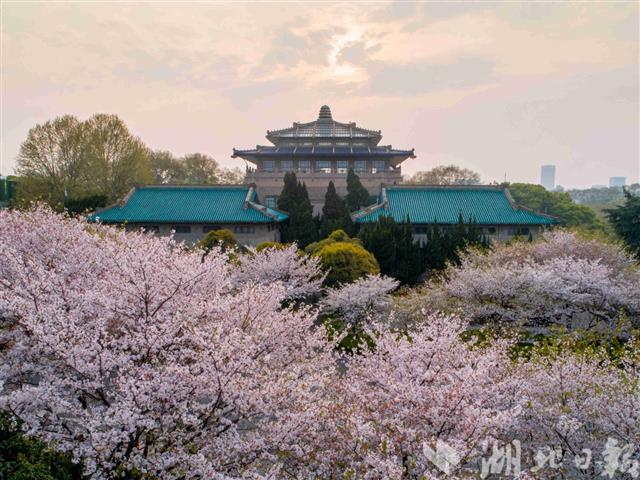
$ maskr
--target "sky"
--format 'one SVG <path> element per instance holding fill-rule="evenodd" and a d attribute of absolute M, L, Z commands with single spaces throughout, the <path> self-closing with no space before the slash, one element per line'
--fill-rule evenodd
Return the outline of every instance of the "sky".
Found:
<path fill-rule="evenodd" d="M 483 181 L 538 182 L 542 164 L 557 165 L 556 182 L 568 188 L 607 184 L 610 176 L 627 176 L 628 183 L 637 182 L 640 171 L 639 136 L 639 2 L 549 2 L 397 3 L 173 2 L 10 2 L 1 0 L 1 174 L 11 173 L 21 143 L 34 125 L 67 113 L 84 120 L 96 112 L 117 114 L 150 148 L 172 151 L 176 156 L 194 152 L 210 154 L 224 166 L 245 166 L 242 160 L 231 158 L 232 149 L 268 144 L 265 131 L 288 127 L 295 121 L 313 121 L 323 103 L 330 105 L 335 119 L 383 132 L 382 144 L 415 149 L 416 157 L 403 163 L 403 174 L 452 163 L 479 172 Z"/>

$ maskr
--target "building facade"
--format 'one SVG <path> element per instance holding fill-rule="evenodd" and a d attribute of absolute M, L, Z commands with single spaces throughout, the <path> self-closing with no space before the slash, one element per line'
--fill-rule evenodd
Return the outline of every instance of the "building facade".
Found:
<path fill-rule="evenodd" d="M 90 220 L 110 224 L 123 224 L 127 230 L 137 230 L 141 229 L 165 236 L 170 235 L 173 231 L 175 240 L 191 244 L 197 242 L 212 230 L 228 229 L 234 233 L 239 244 L 255 246 L 263 242 L 276 242 L 280 240 L 279 224 L 287 219 L 287 215 L 274 209 L 268 208 L 257 203 L 255 186 L 232 185 L 228 186 L 214 185 L 195 186 L 191 185 L 147 185 L 133 188 L 120 203 L 104 209 L 100 209 L 90 216 Z"/>
<path fill-rule="evenodd" d="M 270 146 L 257 145 L 254 149 L 234 149 L 232 157 L 244 159 L 247 163 L 245 184 L 256 184 L 259 198 L 266 207 L 275 208 L 283 186 L 283 178 L 286 172 L 295 172 L 298 179 L 306 184 L 311 202 L 316 213 L 321 209 L 329 182 L 333 181 L 339 195 L 344 196 L 346 192 L 346 179 L 348 170 L 353 169 L 363 185 L 373 195 L 377 195 L 382 184 L 400 183 L 402 179 L 400 164 L 408 158 L 415 158 L 414 150 L 398 150 L 389 145 L 385 146 L 379 145 L 382 138 L 381 132 L 357 127 L 355 123 L 344 123 L 333 120 L 330 108 L 325 105 L 321 109 L 317 120 L 306 123 L 294 123 L 291 127 L 280 130 L 267 131 L 266 138 L 274 145 Z"/>
<path fill-rule="evenodd" d="M 543 165 L 541 168 L 541 179 L 540 184 L 546 189 L 550 191 L 554 189 L 556 184 L 555 182 L 556 166 L 554 165 Z"/>
<path fill-rule="evenodd" d="M 383 187 L 377 203 L 353 214 L 352 218 L 355 223 L 361 225 L 374 222 L 381 216 L 392 217 L 397 223 L 409 220 L 413 227 L 413 239 L 425 243 L 429 227 L 435 225 L 444 227 L 456 225 L 461 216 L 464 222 L 475 221 L 482 235 L 490 240 L 502 242 L 510 240 L 516 237 L 536 238 L 547 228 L 558 223 L 558 219 L 552 216 L 538 213 L 516 204 L 507 189 L 498 186 L 458 185 L 444 186 L 422 185 L 396 185 Z"/>

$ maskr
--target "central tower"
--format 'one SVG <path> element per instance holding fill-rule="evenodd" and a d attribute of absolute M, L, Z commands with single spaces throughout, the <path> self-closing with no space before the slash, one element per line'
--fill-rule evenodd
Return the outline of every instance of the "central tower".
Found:
<path fill-rule="evenodd" d="M 279 130 L 268 130 L 266 137 L 274 146 L 257 145 L 255 149 L 243 150 L 233 148 L 233 158 L 241 158 L 250 163 L 246 168 L 245 183 L 255 183 L 260 200 L 267 206 L 275 207 L 283 185 L 284 173 L 295 172 L 298 179 L 306 184 L 315 214 L 321 209 L 329 182 L 333 181 L 340 196 L 346 195 L 346 179 L 348 170 L 352 168 L 371 195 L 378 195 L 381 184 L 400 183 L 402 179 L 400 165 L 406 158 L 415 158 L 414 150 L 397 150 L 389 146 L 379 146 L 382 136 L 380 129 L 376 131 L 357 127 L 354 122 L 344 123 L 333 120 L 330 108 L 325 104 L 320 110 L 317 120 L 306 123 L 293 123 L 292 127 Z"/>

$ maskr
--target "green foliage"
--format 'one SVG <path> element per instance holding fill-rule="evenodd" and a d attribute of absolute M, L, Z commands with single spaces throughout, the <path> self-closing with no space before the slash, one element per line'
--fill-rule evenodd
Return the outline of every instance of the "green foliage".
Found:
<path fill-rule="evenodd" d="M 408 220 L 399 224 L 391 217 L 381 216 L 376 223 L 365 225 L 361 230 L 359 236 L 364 247 L 374 255 L 378 262 L 382 273 L 397 279 L 403 284 L 412 285 L 416 283 L 420 274 L 424 271 L 422 250 L 419 244 L 413 241 L 412 232 L 412 226 Z"/>
<path fill-rule="evenodd" d="M 480 183 L 480 175 L 472 170 L 452 165 L 445 165 L 443 166 L 438 166 L 428 171 L 421 171 L 417 172 L 405 182 L 405 183 L 432 185 L 472 185 Z"/>
<path fill-rule="evenodd" d="M 353 282 L 355 280 L 368 274 L 375 274 L 380 273 L 380 268 L 374 256 L 360 245 L 359 242 L 349 239 L 345 241 L 335 240 L 338 238 L 344 238 L 345 233 L 341 231 L 337 231 L 335 237 L 326 239 L 318 244 L 322 243 L 322 246 L 316 248 L 313 254 L 319 257 L 323 266 L 330 270 L 325 280 L 325 284 L 329 286 L 334 286 L 340 284 Z"/>
<path fill-rule="evenodd" d="M 198 246 L 207 253 L 215 246 L 220 245 L 224 249 L 237 246 L 237 242 L 234 233 L 227 229 L 220 229 L 208 232 L 198 243 Z"/>
<path fill-rule="evenodd" d="M 262 251 L 270 248 L 274 248 L 277 250 L 288 248 L 291 245 L 278 242 L 262 242 L 255 247 L 257 252 L 261 252 Z"/>
<path fill-rule="evenodd" d="M 97 114 L 83 122 L 70 115 L 65 115 L 37 125 L 31 129 L 21 146 L 18 158 L 17 172 L 21 176 L 16 203 L 17 207 L 27 207 L 32 201 L 43 201 L 59 211 L 72 199 L 104 195 L 110 203 L 120 198 L 136 184 L 155 183 L 200 183 L 204 184 L 241 183 L 244 177 L 240 169 L 224 169 L 211 157 L 196 152 L 177 159 L 168 151 L 150 151 L 140 139 L 132 135 L 123 121 L 115 115 Z"/>
<path fill-rule="evenodd" d="M 81 197 L 68 199 L 65 203 L 65 208 L 69 214 L 82 214 L 94 211 L 98 208 L 107 206 L 108 200 L 107 195 L 102 194 L 94 194 Z"/>
<path fill-rule="evenodd" d="M 79 480 L 83 478 L 80 466 L 73 463 L 70 454 L 57 452 L 49 448 L 46 444 L 21 433 L 20 428 L 20 422 L 6 412 L 0 412 L 0 479 L 13 480 Z"/>
<path fill-rule="evenodd" d="M 284 187 L 278 199 L 278 209 L 289 213 L 289 221 L 283 226 L 282 233 L 282 240 L 286 243 L 290 243 L 297 242 L 301 249 L 317 239 L 318 234 L 316 224 L 313 218 L 313 208 L 309 199 L 308 192 L 305 184 L 297 181 L 295 173 L 290 172 L 285 174 L 284 179 Z"/>
<path fill-rule="evenodd" d="M 320 238 L 325 237 L 336 229 L 342 229 L 352 234 L 353 226 L 347 206 L 337 193 L 333 181 L 330 181 L 328 187 L 325 197 L 325 202 L 322 211 L 322 218 L 320 224 Z"/>
<path fill-rule="evenodd" d="M 537 211 L 559 217 L 562 223 L 569 227 L 579 227 L 597 230 L 603 230 L 605 227 L 604 223 L 598 219 L 595 211 L 588 206 L 575 204 L 569 193 L 548 191 L 543 187 L 539 185 L 517 183 L 507 185 L 512 196 L 516 203 Z"/>
<path fill-rule="evenodd" d="M 325 201 L 324 205 L 322 209 L 323 217 L 334 220 L 340 220 L 343 216 L 345 210 L 345 206 L 342 200 L 339 195 L 338 195 L 333 181 L 330 181 L 328 187 L 327 191 L 325 195 Z"/>
<path fill-rule="evenodd" d="M 640 259 L 640 194 L 636 195 L 632 194 L 627 188 L 624 192 L 625 203 L 613 209 L 606 210 L 606 213 L 616 233 L 626 244 L 633 253 Z"/>
<path fill-rule="evenodd" d="M 337 242 L 352 243 L 356 245 L 361 246 L 362 244 L 358 238 L 350 238 L 348 234 L 343 230 L 339 229 L 334 231 L 326 238 L 308 245 L 304 250 L 307 255 L 312 255 L 316 253 L 321 249 L 327 245 L 332 244 Z"/>
<path fill-rule="evenodd" d="M 198 153 L 189 154 L 179 158 L 174 157 L 170 151 L 149 151 L 149 156 L 155 184 L 242 184 L 244 176 L 238 168 L 229 169 L 220 167 L 217 161 L 210 156 Z"/>
<path fill-rule="evenodd" d="M 482 247 L 488 247 L 488 240 L 481 236 L 476 222 L 472 219 L 467 222 L 460 216 L 457 225 L 447 226 L 435 224 L 429 226 L 420 227 L 425 229 L 426 241 L 421 245 L 413 240 L 412 234 L 413 228 L 408 218 L 405 222 L 397 223 L 390 217 L 380 217 L 376 223 L 362 225 L 359 236 L 364 247 L 374 254 L 380 266 L 381 272 L 398 280 L 404 285 L 414 285 L 422 273 L 442 270 L 450 263 L 459 264 L 459 254 L 471 246 Z"/>
<path fill-rule="evenodd" d="M 84 174 L 85 182 L 84 188 L 87 193 L 99 193 L 105 195 L 112 201 L 122 197 L 134 186 L 141 183 L 151 183 L 153 178 L 147 148 L 140 139 L 132 135 L 123 121 L 115 115 L 107 114 L 96 114 L 83 123 L 85 129 L 81 141 L 86 143 L 85 160 L 87 170 Z M 69 191 L 69 197 L 74 196 Z"/>
<path fill-rule="evenodd" d="M 353 169 L 349 169 L 346 180 L 347 184 L 347 194 L 345 198 L 346 203 L 350 212 L 356 211 L 368 205 L 369 204 L 370 196 L 368 191 L 362 184 L 357 174 L 354 173 Z"/>
<path fill-rule="evenodd" d="M 168 151 L 156 150 L 158 151 L 149 151 L 148 154 L 153 175 L 153 180 L 155 184 L 176 184 L 185 183 L 186 172 L 184 171 L 184 167 L 178 158 L 174 157 L 172 153 Z"/>
<path fill-rule="evenodd" d="M 375 348 L 375 339 L 364 329 L 362 325 L 345 324 L 343 320 L 337 316 L 333 315 L 324 315 L 322 318 L 328 339 L 333 340 L 341 335 L 343 336 L 336 345 L 336 349 L 341 352 L 349 354 L 359 354 L 368 351 L 373 351 Z"/>
<path fill-rule="evenodd" d="M 131 135 L 123 121 L 114 115 L 97 114 L 83 122 L 69 114 L 37 125 L 29 130 L 27 137 L 21 146 L 17 161 L 17 171 L 20 177 L 17 206 L 25 206 L 36 200 L 45 201 L 55 208 L 60 209 L 67 199 L 96 195 L 105 195 L 112 201 L 124 194 L 137 183 L 147 183 L 153 180 L 147 150 L 141 140 Z"/>
<path fill-rule="evenodd" d="M 487 248 L 489 245 L 489 241 L 480 235 L 480 231 L 474 219 L 470 219 L 466 224 L 464 220 L 460 214 L 457 224 L 451 227 L 444 227 L 437 225 L 431 225 L 428 229 L 426 235 L 427 239 L 423 249 L 423 261 L 426 270 L 438 271 L 445 269 L 448 263 L 456 264 L 460 264 L 460 254 L 471 247 Z"/>
<path fill-rule="evenodd" d="M 566 190 L 575 203 L 588 206 L 595 211 L 599 219 L 608 223 L 608 219 L 606 214 L 606 210 L 614 208 L 623 203 L 625 198 L 623 188 L 617 187 L 601 187 L 597 188 L 579 189 Z M 640 195 L 640 184 L 635 183 L 627 187 L 631 193 Z"/>

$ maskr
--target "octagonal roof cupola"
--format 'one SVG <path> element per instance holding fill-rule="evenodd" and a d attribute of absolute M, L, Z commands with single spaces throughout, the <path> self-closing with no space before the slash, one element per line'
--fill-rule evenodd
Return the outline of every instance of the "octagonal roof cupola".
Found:
<path fill-rule="evenodd" d="M 274 145 L 278 145 L 282 142 L 290 143 L 327 142 L 345 142 L 357 140 L 362 143 L 366 143 L 372 146 L 376 146 L 382 138 L 381 131 L 375 131 L 359 127 L 353 122 L 343 123 L 333 119 L 331 110 L 328 105 L 323 105 L 320 109 L 317 120 L 305 123 L 294 122 L 291 127 L 278 130 L 268 130 L 266 136 Z"/>
<path fill-rule="evenodd" d="M 323 105 L 320 109 L 318 119 L 318 121 L 332 121 L 332 116 L 331 111 L 329 106 L 325 105 Z"/>

